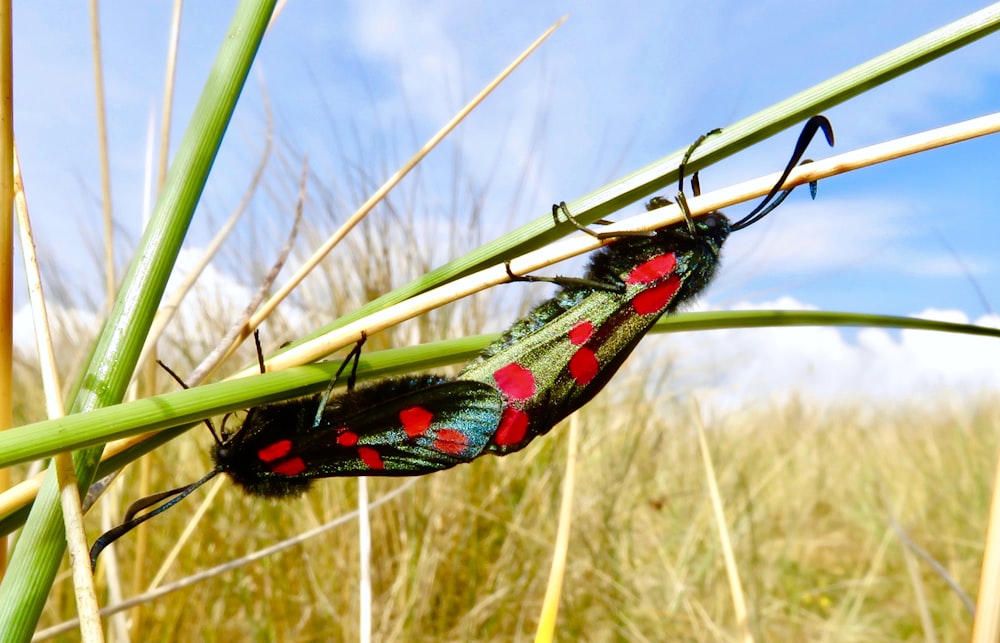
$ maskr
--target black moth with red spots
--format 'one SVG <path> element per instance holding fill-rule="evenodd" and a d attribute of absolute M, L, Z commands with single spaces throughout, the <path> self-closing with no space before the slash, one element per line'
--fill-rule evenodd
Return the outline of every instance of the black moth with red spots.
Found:
<path fill-rule="evenodd" d="M 800 159 L 813 135 L 821 128 L 832 146 L 832 128 L 824 117 L 813 117 L 806 125 L 783 176 L 758 208 L 734 224 L 719 212 L 654 231 L 650 236 L 624 236 L 595 254 L 584 279 L 553 279 L 564 287 L 556 296 L 536 308 L 486 349 L 453 380 L 434 376 L 393 378 L 354 389 L 353 382 L 361 342 L 344 362 L 341 371 L 354 359 L 347 392 L 331 397 L 332 386 L 325 393 L 251 408 L 238 432 L 218 439 L 213 453 L 215 467 L 198 482 L 137 501 L 128 511 L 124 523 L 102 535 L 91 548 L 91 564 L 109 543 L 171 506 L 216 475 L 226 473 L 249 494 L 265 497 L 300 496 L 315 478 L 364 475 L 397 476 L 423 475 L 467 462 L 485 453 L 503 455 L 519 450 L 587 402 L 603 388 L 656 320 L 700 292 L 714 276 L 722 245 L 730 233 L 756 222 L 789 194 L 780 190 L 786 177 Z M 655 198 L 648 207 L 660 207 L 665 200 Z"/>
<path fill-rule="evenodd" d="M 559 293 L 530 312 L 461 372 L 457 379 L 483 382 L 495 386 L 504 395 L 505 407 L 499 428 L 486 450 L 500 455 L 520 450 L 536 437 L 545 434 L 561 420 L 588 402 L 604 387 L 656 320 L 699 293 L 713 276 L 722 245 L 731 230 L 728 220 L 719 212 L 697 219 L 693 232 L 683 223 L 657 230 L 653 236 L 622 238 L 596 253 L 583 281 L 567 281 Z"/>
<path fill-rule="evenodd" d="M 278 498 L 302 495 L 316 478 L 371 475 L 382 476 L 414 476 L 446 469 L 479 456 L 498 427 L 503 406 L 500 392 L 488 385 L 470 381 L 461 382 L 437 376 L 397 377 L 353 389 L 353 374 L 347 391 L 334 397 L 328 392 L 251 408 L 236 434 L 218 439 L 212 455 L 216 466 L 201 479 L 189 485 L 143 498 L 131 505 L 122 523 L 99 537 L 90 550 L 92 567 L 103 549 L 140 524 L 166 510 L 217 475 L 224 472 L 249 495 Z M 351 355 L 356 358 L 361 344 Z"/>
<path fill-rule="evenodd" d="M 700 292 L 714 276 L 723 244 L 731 232 L 753 224 L 781 203 L 791 190 L 781 191 L 786 177 L 799 162 L 813 136 L 821 129 L 829 144 L 833 144 L 832 126 L 824 116 L 814 116 L 806 123 L 784 172 L 767 197 L 747 216 L 733 223 L 719 211 L 659 229 L 648 236 L 623 236 L 594 254 L 584 279 L 540 279 L 562 284 L 562 290 L 521 319 L 459 374 L 458 379 L 489 383 L 503 394 L 505 407 L 500 425 L 485 451 L 501 455 L 523 449 L 531 440 L 548 432 L 560 421 L 589 401 L 604 387 L 646 333 L 664 313 L 670 313 Z M 650 210 L 670 202 L 657 196 L 646 206 Z M 561 212 L 571 217 L 564 203 L 553 207 L 554 216 Z M 684 160 L 700 142 L 701 138 L 689 150 Z"/>
<path fill-rule="evenodd" d="M 314 421 L 322 394 L 251 408 L 238 432 L 214 448 L 216 469 L 229 475 L 233 482 L 251 494 L 269 497 L 297 496 L 305 491 L 313 479 L 340 476 L 413 476 L 449 468 L 479 456 L 499 424 L 502 402 L 496 389 L 476 382 L 459 382 L 436 376 L 391 378 L 330 397 L 318 421 Z"/>

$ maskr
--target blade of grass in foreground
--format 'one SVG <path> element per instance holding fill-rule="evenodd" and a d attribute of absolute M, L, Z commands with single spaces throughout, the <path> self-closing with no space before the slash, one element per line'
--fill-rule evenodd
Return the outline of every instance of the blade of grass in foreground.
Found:
<path fill-rule="evenodd" d="M 124 393 L 208 175 L 271 14 L 275 0 L 243 0 L 235 12 L 234 16 L 154 211 L 125 279 L 113 310 L 70 411 L 77 414 L 120 402 Z M 0 638 L 6 641 L 30 640 L 66 547 L 55 479 L 50 471 L 32 510 L 0 587 Z M 81 486 L 89 486 L 103 450 L 97 447 L 75 453 L 74 461 Z"/>
<path fill-rule="evenodd" d="M 0 433 L 0 467 L 33 460 L 62 451 L 167 427 L 190 424 L 206 417 L 271 401 L 321 391 L 340 364 L 334 361 L 290 369 L 243 380 L 222 382 L 174 392 L 59 419 L 39 422 Z M 779 326 L 860 326 L 925 330 L 1000 338 L 1000 329 L 923 319 L 830 311 L 755 311 L 684 313 L 669 316 L 654 326 L 653 332 L 671 332 Z M 362 359 L 358 374 L 361 380 L 449 364 L 469 359 L 498 336 L 491 334 L 444 341 L 368 354 Z M 187 429 L 170 428 L 102 464 L 101 470 L 119 467 Z M 0 533 L 8 533 L 20 523 L 13 515 L 19 508 L 0 501 Z"/>
<path fill-rule="evenodd" d="M 238 380 L 231 380 L 165 394 L 80 414 L 19 427 L 0 433 L 0 467 L 33 460 L 60 452 L 177 425 L 188 424 L 213 415 L 323 390 L 340 365 L 336 360 Z M 917 318 L 821 311 L 754 310 L 680 314 L 668 316 L 654 326 L 653 332 L 673 332 L 782 326 L 863 326 L 935 331 L 1000 338 L 1000 329 Z M 359 381 L 452 363 L 470 358 L 498 336 L 483 335 L 373 353 L 362 359 L 358 371 Z"/>
<path fill-rule="evenodd" d="M 665 317 L 654 326 L 651 332 L 676 332 L 741 328 L 756 328 L 790 326 L 838 326 L 891 328 L 955 333 L 1000 338 L 1000 329 L 968 324 L 957 324 L 950 322 L 919 318 L 832 311 L 784 310 L 750 310 L 746 311 L 723 311 L 679 314 Z"/>

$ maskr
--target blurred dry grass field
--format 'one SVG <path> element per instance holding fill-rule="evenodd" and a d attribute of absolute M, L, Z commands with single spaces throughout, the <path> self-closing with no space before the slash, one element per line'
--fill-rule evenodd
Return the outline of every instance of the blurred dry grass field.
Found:
<path fill-rule="evenodd" d="M 924 599 L 939 640 L 967 640 L 973 620 L 952 588 L 892 530 L 893 520 L 972 596 L 977 586 L 1000 420 L 1000 404 L 994 396 L 954 398 L 942 396 L 887 408 L 875 400 L 821 410 L 804 402 L 785 403 L 705 420 L 754 633 L 758 640 L 925 641 L 918 606 Z M 689 404 L 646 398 L 640 373 L 619 378 L 583 412 L 573 528 L 557 631 L 562 640 L 734 640 L 738 634 Z M 489 457 L 426 478 L 372 514 L 374 640 L 525 640 L 534 635 L 551 559 L 565 458 L 565 431 L 557 429 L 524 451 L 502 459 Z M 143 640 L 357 640 L 358 539 L 353 521 L 289 551 L 164 597 L 142 608 Z M 247 497 L 227 482 L 169 576 L 179 578 L 316 526 L 356 508 L 357 482 L 348 479 L 319 481 L 305 499 L 270 503 Z M 156 453 L 152 489 L 165 489 L 196 478 L 209 468 L 207 437 L 197 431 Z M 190 501 L 154 520 L 149 533 L 148 580 L 194 511 Z M 75 615 L 70 577 L 64 576 L 43 620 L 50 625 Z M 371 479 L 373 500 L 405 481 Z M 136 540 L 130 537 L 118 543 L 119 560 L 128 568 Z"/>

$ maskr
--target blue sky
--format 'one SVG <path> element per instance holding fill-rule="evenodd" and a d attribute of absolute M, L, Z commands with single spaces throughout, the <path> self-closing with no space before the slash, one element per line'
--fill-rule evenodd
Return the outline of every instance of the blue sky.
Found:
<path fill-rule="evenodd" d="M 443 188 L 419 192 L 422 212 L 460 212 L 467 204 L 452 195 L 452 166 L 457 162 L 470 182 L 489 186 L 484 214 L 497 234 L 542 215 L 554 201 L 575 199 L 689 144 L 699 133 L 728 124 L 986 5 L 981 2 L 859 2 L 655 2 L 597 3 L 330 2 L 291 0 L 264 44 L 208 186 L 190 241 L 196 246 L 209 238 L 208 213 L 219 219 L 237 202 L 255 162 L 264 128 L 259 79 L 267 86 L 283 148 L 308 156 L 317 176 L 344 181 L 344 159 L 362 160 L 388 174 L 534 38 L 563 14 L 571 16 L 552 38 L 466 121 L 446 146 L 430 156 L 421 170 L 421 183 Z M 1000 238 L 995 173 L 1000 138 L 990 137 L 823 181 L 816 203 L 799 194 L 773 216 L 729 241 L 721 275 L 705 295 L 709 306 L 758 305 L 786 296 L 805 306 L 898 315 L 950 309 L 975 319 L 986 312 L 969 278 L 982 289 L 991 306 L 1000 307 L 996 238 Z M 87 272 L 100 236 L 99 175 L 87 9 L 83 3 L 40 1 L 15 6 L 15 126 L 38 243 L 49 258 L 73 269 L 62 288 L 96 289 L 101 281 Z M 115 206 L 123 238 L 135 238 L 140 226 L 147 122 L 151 108 L 159 109 L 170 8 L 168 2 L 104 3 L 101 17 Z M 993 35 L 827 112 L 836 129 L 838 152 L 997 111 L 1000 101 L 1000 35 Z M 190 2 L 185 4 L 173 138 L 179 139 L 236 3 Z M 705 171 L 701 182 L 706 190 L 774 171 L 784 163 L 797 132 L 788 132 Z M 279 199 L 263 195 L 253 205 L 258 216 L 282 230 L 289 214 Z M 813 157 L 830 154 L 817 144 Z"/>

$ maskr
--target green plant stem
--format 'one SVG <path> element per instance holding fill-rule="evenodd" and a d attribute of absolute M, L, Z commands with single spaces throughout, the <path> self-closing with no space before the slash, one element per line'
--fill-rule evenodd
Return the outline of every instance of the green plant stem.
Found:
<path fill-rule="evenodd" d="M 275 4 L 274 0 L 243 0 L 238 6 L 154 210 L 97 346 L 70 412 L 78 414 L 121 402 L 181 245 Z M 5 641 L 27 641 L 31 637 L 65 550 L 65 537 L 54 471 L 50 468 L 10 562 L 10 566 L 0 586 L 0 638 Z M 74 453 L 75 470 L 82 489 L 90 485 L 103 448 L 95 447 Z"/>
<path fill-rule="evenodd" d="M 0 468 L 30 461 L 60 452 L 165 428 L 189 424 L 221 413 L 322 391 L 341 365 L 336 361 L 330 361 L 239 380 L 231 380 L 168 393 L 92 411 L 15 428 L 0 434 Z M 652 332 L 677 332 L 785 326 L 858 326 L 913 329 L 1000 338 L 1000 329 L 917 318 L 830 311 L 749 310 L 670 314 L 655 325 Z M 358 370 L 358 381 L 461 362 L 473 357 L 498 335 L 487 334 L 371 353 L 362 358 Z"/>

